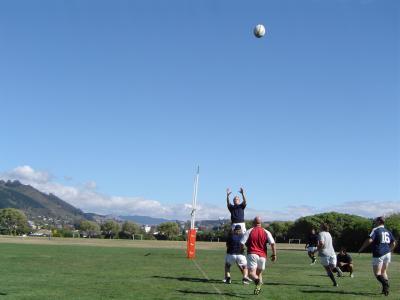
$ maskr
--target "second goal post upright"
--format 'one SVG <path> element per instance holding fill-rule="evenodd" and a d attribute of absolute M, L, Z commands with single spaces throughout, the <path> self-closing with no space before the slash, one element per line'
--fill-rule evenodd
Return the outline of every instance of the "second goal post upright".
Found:
<path fill-rule="evenodd" d="M 195 258 L 195 254 L 196 234 L 195 223 L 197 204 L 198 187 L 199 179 L 199 167 L 198 165 L 194 183 L 194 188 L 192 202 L 191 221 L 190 225 L 190 229 L 188 230 L 187 241 L 187 258 L 191 259 Z"/>

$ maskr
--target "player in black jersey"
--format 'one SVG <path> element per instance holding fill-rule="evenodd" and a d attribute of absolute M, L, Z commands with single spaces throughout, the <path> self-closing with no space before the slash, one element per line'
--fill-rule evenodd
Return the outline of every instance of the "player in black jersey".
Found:
<path fill-rule="evenodd" d="M 311 265 L 315 264 L 316 260 L 316 258 L 315 253 L 317 252 L 318 238 L 318 233 L 317 235 L 315 229 L 312 229 L 308 239 L 308 241 L 305 247 L 305 248 L 307 251 L 308 255 L 310 258 L 312 262 L 311 261 Z"/>

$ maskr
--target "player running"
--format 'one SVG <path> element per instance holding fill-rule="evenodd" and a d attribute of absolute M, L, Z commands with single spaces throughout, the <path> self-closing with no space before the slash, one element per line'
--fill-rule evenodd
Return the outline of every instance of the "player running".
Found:
<path fill-rule="evenodd" d="M 333 272 L 338 272 L 338 277 L 343 275 L 340 269 L 336 268 L 337 263 L 335 249 L 334 251 L 333 245 L 332 238 L 329 232 L 329 226 L 323 222 L 320 227 L 320 232 L 318 236 L 318 246 L 317 246 L 319 253 L 320 261 L 333 283 L 333 286 L 337 287 L 338 286 Z"/>
<path fill-rule="evenodd" d="M 308 255 L 312 261 L 310 265 L 314 265 L 316 261 L 316 257 L 315 254 L 317 251 L 318 240 L 318 236 L 316 233 L 315 229 L 312 229 L 308 239 L 308 241 L 305 247 L 305 248 L 307 251 Z"/>
<path fill-rule="evenodd" d="M 379 217 L 375 219 L 375 227 L 372 231 L 368 239 L 367 238 L 361 247 L 358 252 L 359 254 L 367 247 L 372 243 L 372 265 L 374 274 L 376 278 L 382 285 L 382 292 L 385 296 L 389 296 L 389 281 L 387 272 L 389 265 L 391 261 L 391 253 L 396 246 L 396 242 L 394 238 L 392 233 L 384 227 L 385 221 L 383 217 Z"/>
<path fill-rule="evenodd" d="M 229 188 L 226 191 L 227 195 L 226 199 L 227 203 L 227 207 L 231 214 L 232 229 L 233 231 L 236 225 L 240 225 L 243 233 L 247 232 L 246 231 L 245 223 L 244 218 L 244 211 L 246 207 L 247 204 L 243 188 L 240 188 L 239 192 L 242 196 L 243 200 L 241 204 L 239 196 L 235 196 L 233 200 L 233 206 L 230 202 L 229 195 L 230 197 L 231 192 Z"/>
<path fill-rule="evenodd" d="M 247 247 L 247 257 L 249 273 L 250 277 L 254 280 L 256 286 L 254 290 L 254 294 L 257 295 L 261 292 L 262 278 L 262 273 L 265 269 L 265 267 L 267 256 L 267 244 L 270 244 L 272 250 L 271 261 L 276 261 L 277 257 L 277 253 L 274 239 L 269 231 L 263 228 L 262 227 L 262 223 L 261 218 L 257 216 L 253 222 L 253 227 L 245 233 L 241 241 L 241 243 Z"/>
<path fill-rule="evenodd" d="M 248 284 L 252 281 L 248 277 L 247 261 L 244 253 L 244 249 L 242 243 L 241 245 L 241 240 L 243 236 L 240 225 L 236 225 L 233 232 L 230 232 L 226 243 L 227 249 L 227 253 L 225 257 L 225 277 L 224 282 L 231 285 L 231 280 L 230 269 L 232 265 L 236 263 L 243 275 L 242 282 L 244 284 Z"/>
<path fill-rule="evenodd" d="M 354 277 L 353 272 L 354 267 L 353 266 L 353 262 L 352 258 L 349 253 L 348 255 L 346 248 L 345 247 L 341 247 L 341 249 L 337 256 L 337 266 L 335 266 L 343 272 L 347 272 L 351 273 L 348 275 L 352 278 Z"/>

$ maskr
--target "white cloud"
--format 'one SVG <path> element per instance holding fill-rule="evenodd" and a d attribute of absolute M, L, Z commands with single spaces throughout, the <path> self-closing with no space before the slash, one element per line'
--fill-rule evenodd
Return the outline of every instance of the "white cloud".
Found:
<path fill-rule="evenodd" d="M 21 166 L 12 170 L 0 173 L 0 179 L 7 180 L 19 180 L 24 184 L 28 184 L 45 193 L 51 193 L 86 212 L 93 212 L 101 214 L 130 215 L 142 215 L 172 219 L 186 220 L 190 218 L 191 209 L 191 204 L 185 203 L 166 205 L 159 201 L 137 197 L 131 197 L 111 196 L 99 192 L 95 181 L 90 181 L 83 184 L 73 185 L 66 185 L 56 182 L 55 177 L 47 172 L 35 170 L 29 166 Z M 317 208 L 304 205 L 300 206 L 292 206 L 288 207 L 284 210 L 274 211 L 258 210 L 250 205 L 246 210 L 246 218 L 252 218 L 256 216 L 260 216 L 265 220 L 294 220 L 300 217 L 328 211 L 334 211 L 355 214 L 370 217 L 387 214 L 400 211 L 400 202 L 390 201 L 355 201 L 353 202 L 345 202 L 339 205 L 328 207 Z M 196 216 L 200 219 L 208 219 L 229 218 L 229 213 L 225 206 L 219 206 L 212 204 L 200 202 L 197 209 Z"/>
<path fill-rule="evenodd" d="M 51 177 L 49 173 L 41 171 L 35 171 L 32 167 L 25 165 L 23 166 L 19 166 L 12 170 L 5 173 L 4 174 L 6 177 L 15 179 L 17 180 L 30 182 L 45 183 L 51 180 Z"/>

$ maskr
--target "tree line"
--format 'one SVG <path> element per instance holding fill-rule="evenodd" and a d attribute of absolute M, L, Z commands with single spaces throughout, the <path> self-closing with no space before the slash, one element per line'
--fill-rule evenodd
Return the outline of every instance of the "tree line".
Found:
<path fill-rule="evenodd" d="M 319 228 L 322 223 L 328 224 L 334 241 L 334 248 L 345 247 L 350 251 L 356 251 L 368 236 L 373 227 L 373 220 L 359 216 L 334 212 L 330 212 L 300 218 L 295 221 L 276 221 L 264 224 L 264 225 L 273 235 L 277 242 L 286 243 L 291 239 L 300 239 L 302 243 L 306 243 L 311 230 L 314 229 L 318 232 Z M 137 224 L 130 221 L 126 221 L 121 224 L 113 220 L 108 220 L 101 224 L 91 221 L 83 220 L 77 225 L 77 229 L 84 235 L 91 238 L 109 238 L 132 239 L 133 235 L 139 235 L 144 239 L 179 240 L 185 240 L 185 230 L 180 228 L 176 222 L 166 222 L 158 225 L 155 232 L 147 233 Z M 32 230 L 28 225 L 28 219 L 22 211 L 11 208 L 0 209 L 0 234 L 17 235 L 28 233 Z M 230 223 L 226 223 L 211 229 L 197 232 L 197 240 L 202 241 L 225 241 L 231 227 Z M 400 237 L 400 213 L 390 215 L 386 219 L 385 226 L 391 231 L 398 241 Z M 62 229 L 53 232 L 53 236 L 72 237 L 72 231 L 68 229 Z M 252 227 L 251 221 L 246 221 L 246 228 Z M 399 252 L 400 247 L 397 247 L 397 252 Z"/>
<path fill-rule="evenodd" d="M 133 239 L 135 235 L 140 235 L 140 239 L 153 239 L 176 240 L 184 240 L 181 230 L 176 222 L 167 222 L 159 224 L 156 229 L 158 233 L 150 232 L 146 232 L 137 224 L 130 221 L 126 221 L 122 223 L 117 222 L 114 220 L 107 220 L 100 224 L 96 222 L 87 220 L 81 220 L 75 227 L 79 232 L 80 236 L 90 238 L 103 238 L 112 239 L 116 238 L 123 239 Z M 28 226 L 28 220 L 24 212 L 20 210 L 12 208 L 7 208 L 3 209 L 0 209 L 0 234 L 7 235 L 21 235 L 30 233 L 33 229 Z M 51 235 L 54 237 L 74 237 L 74 231 L 70 228 L 60 228 L 62 229 L 51 228 Z"/>
<path fill-rule="evenodd" d="M 334 245 L 337 249 L 341 247 L 346 247 L 350 251 L 357 251 L 363 242 L 369 235 L 374 226 L 373 219 L 370 219 L 355 215 L 345 214 L 334 212 L 329 212 L 310 216 L 302 217 L 293 222 L 272 222 L 269 226 L 271 231 L 279 242 L 286 242 L 290 239 L 299 238 L 305 243 L 312 228 L 318 232 L 321 224 L 324 223 L 328 224 L 330 228 L 330 232 L 334 241 Z M 391 231 L 397 240 L 400 238 L 400 213 L 387 216 L 385 223 L 385 227 Z"/>
<path fill-rule="evenodd" d="M 365 218 L 360 216 L 333 212 L 328 212 L 299 218 L 295 221 L 274 221 L 263 225 L 271 232 L 278 243 L 288 243 L 290 239 L 300 239 L 303 244 L 307 242 L 311 230 L 314 229 L 318 232 L 321 224 L 325 223 L 329 225 L 331 234 L 333 238 L 335 248 L 345 247 L 350 251 L 357 251 L 363 242 L 369 235 L 373 227 L 373 219 Z M 225 241 L 228 233 L 230 231 L 231 225 L 227 223 L 222 225 L 215 229 L 198 232 L 197 240 L 212 241 Z M 387 217 L 385 223 L 385 227 L 391 231 L 398 241 L 400 237 L 400 212 Z M 252 221 L 246 221 L 246 228 L 252 228 Z M 398 245 L 397 252 L 399 252 L 400 248 Z"/>

